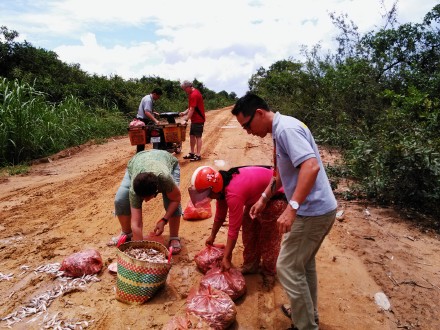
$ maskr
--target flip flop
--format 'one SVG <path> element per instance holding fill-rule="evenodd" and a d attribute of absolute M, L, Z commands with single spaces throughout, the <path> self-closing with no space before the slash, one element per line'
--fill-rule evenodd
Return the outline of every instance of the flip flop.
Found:
<path fill-rule="evenodd" d="M 107 246 L 114 246 L 118 247 L 122 244 L 131 240 L 132 236 L 132 233 L 128 234 L 122 233 L 120 235 L 116 237 L 112 237 L 110 241 L 107 244 Z"/>

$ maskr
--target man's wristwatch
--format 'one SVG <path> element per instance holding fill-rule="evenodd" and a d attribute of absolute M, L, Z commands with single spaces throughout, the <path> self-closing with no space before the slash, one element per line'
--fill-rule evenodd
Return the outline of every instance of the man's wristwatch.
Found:
<path fill-rule="evenodd" d="M 292 208 L 294 210 L 298 210 L 299 206 L 299 203 L 296 201 L 289 200 L 289 204 Z"/>

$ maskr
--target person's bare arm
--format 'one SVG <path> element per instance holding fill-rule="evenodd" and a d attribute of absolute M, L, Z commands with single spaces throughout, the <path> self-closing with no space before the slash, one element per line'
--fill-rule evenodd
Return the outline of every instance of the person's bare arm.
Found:
<path fill-rule="evenodd" d="M 192 116 L 194 112 L 194 107 L 189 107 L 188 110 L 188 112 L 185 118 L 184 117 L 185 121 L 187 121 L 192 118 Z"/>
<path fill-rule="evenodd" d="M 151 120 L 157 124 L 158 122 L 159 124 L 159 120 L 156 119 L 153 114 L 147 111 L 144 111 L 145 115 Z"/>
<path fill-rule="evenodd" d="M 227 238 L 227 242 L 224 253 L 224 257 L 223 257 L 221 265 L 222 270 L 225 271 L 229 270 L 232 266 L 232 253 L 234 249 L 236 244 L 236 240 L 229 237 Z"/>
<path fill-rule="evenodd" d="M 131 225 L 133 236 L 133 240 L 142 240 L 143 238 L 143 227 L 142 212 L 142 208 L 139 209 L 131 207 Z"/>
<path fill-rule="evenodd" d="M 252 219 L 254 219 L 263 211 L 266 206 L 266 204 L 275 193 L 277 191 L 281 188 L 282 184 L 279 174 L 278 172 L 277 175 L 272 177 L 268 185 L 265 189 L 258 201 L 251 207 L 249 214 Z M 265 197 L 263 197 L 263 193 Z"/>
<path fill-rule="evenodd" d="M 166 219 L 170 219 L 174 213 L 177 209 L 181 201 L 181 193 L 178 187 L 174 186 L 173 190 L 170 192 L 166 193 L 166 195 L 170 201 L 168 207 L 164 216 Z"/>
<path fill-rule="evenodd" d="M 223 222 L 218 221 L 214 221 L 213 224 L 210 235 L 205 242 L 206 245 L 213 245 L 217 234 L 223 223 Z"/>
<path fill-rule="evenodd" d="M 316 158 L 310 158 L 301 164 L 296 188 L 292 195 L 290 199 L 296 201 L 301 205 L 305 200 L 309 194 L 314 185 L 316 181 L 317 176 L 320 169 L 318 162 Z M 297 211 L 292 208 L 293 207 L 288 206 L 278 219 L 277 224 L 279 231 L 283 234 L 289 232 L 294 221 L 295 220 Z"/>

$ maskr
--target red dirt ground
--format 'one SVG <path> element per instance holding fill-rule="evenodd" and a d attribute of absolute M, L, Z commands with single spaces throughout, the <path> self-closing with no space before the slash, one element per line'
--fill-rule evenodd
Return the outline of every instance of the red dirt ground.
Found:
<path fill-rule="evenodd" d="M 98 249 L 104 261 L 104 268 L 98 275 L 100 282 L 88 284 L 85 290 L 75 290 L 55 299 L 46 310 L 50 316 L 60 313 L 58 318 L 89 322 L 89 329 L 160 329 L 175 315 L 184 314 L 187 292 L 200 281 L 202 275 L 195 267 L 194 255 L 203 248 L 205 239 L 210 232 L 212 219 L 191 222 L 182 220 L 180 235 L 184 246 L 181 254 L 173 258 L 173 264 L 166 285 L 148 303 L 138 306 L 127 305 L 115 299 L 116 277 L 108 272 L 107 266 L 116 260 L 117 248 L 105 246 L 109 239 L 119 233 L 118 221 L 112 214 L 114 196 L 123 176 L 127 162 L 135 152 L 127 137 L 116 137 L 103 144 L 90 144 L 64 151 L 42 163 L 33 165 L 29 174 L 11 177 L 3 175 L 0 180 L 0 244 L 1 258 L 0 273 L 13 275 L 8 279 L 0 280 L 0 317 L 2 318 L 26 305 L 33 298 L 50 289 L 57 283 L 51 275 L 32 272 L 39 266 L 61 262 L 66 256 L 87 248 Z M 359 201 L 346 201 L 339 199 L 339 210 L 344 212 L 343 219 L 337 221 L 318 254 L 320 328 L 324 330 L 344 329 L 440 329 L 440 244 L 438 234 L 418 229 L 390 208 L 382 208 Z M 181 166 L 182 207 L 186 207 L 189 198 L 186 192 L 193 172 L 199 165 L 209 165 L 225 169 L 234 166 L 254 164 L 271 164 L 271 137 L 262 139 L 245 134 L 230 112 L 230 108 L 208 111 L 204 137 L 203 158 L 201 162 L 191 163 L 181 157 L 189 148 L 188 137 L 184 144 L 183 154 L 178 156 Z M 261 275 L 246 275 L 247 294 L 237 302 L 237 319 L 230 329 L 286 329 L 291 322 L 281 314 L 280 305 L 286 302 L 285 294 L 278 281 L 272 291 L 264 291 Z M 160 197 L 144 206 L 144 228 L 148 233 L 164 213 Z M 14 324 L 12 329 L 39 329 L 43 318 L 43 314 L 28 324 L 30 317 Z M 382 311 L 373 299 L 376 292 L 385 292 L 391 304 L 391 311 Z M 234 252 L 233 264 L 240 267 L 242 260 L 242 245 L 240 240 Z M 324 163 L 333 163 L 338 155 L 322 149 Z M 218 243 L 225 242 L 227 228 L 219 232 Z M 31 267 L 26 271 L 20 269 L 24 265 Z M 0 321 L 0 326 L 7 326 L 7 321 Z"/>

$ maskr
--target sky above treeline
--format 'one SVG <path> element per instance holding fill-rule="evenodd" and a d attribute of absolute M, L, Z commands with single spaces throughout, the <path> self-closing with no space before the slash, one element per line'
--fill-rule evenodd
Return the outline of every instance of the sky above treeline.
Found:
<path fill-rule="evenodd" d="M 205 87 L 217 92 L 224 91 L 242 96 L 248 89 L 248 80 L 261 67 L 267 68 L 277 61 L 287 59 L 302 60 L 301 50 L 305 45 L 309 49 L 320 42 L 323 53 L 336 51 L 338 30 L 332 23 L 330 14 L 345 15 L 358 26 L 361 33 L 380 28 L 384 23 L 384 16 L 396 1 L 380 0 L 310 0 L 306 1 L 284 0 L 225 0 L 221 1 L 193 0 L 188 2 L 171 0 L 154 1 L 127 0 L 123 1 L 71 0 L 1 0 L 0 5 L 0 25 L 16 31 L 20 34 L 18 41 L 27 41 L 35 47 L 55 51 L 63 62 L 79 64 L 81 69 L 89 73 L 108 76 L 117 75 L 125 79 L 153 76 L 179 81 L 196 79 L 204 83 Z M 399 0 L 397 4 L 397 18 L 399 23 L 421 23 L 424 16 L 439 2 L 432 0 Z"/>

